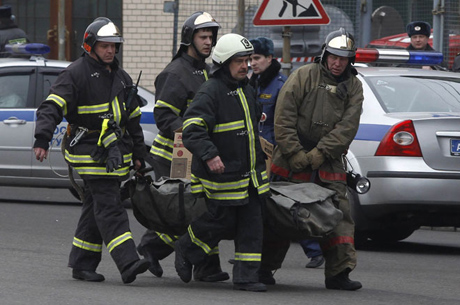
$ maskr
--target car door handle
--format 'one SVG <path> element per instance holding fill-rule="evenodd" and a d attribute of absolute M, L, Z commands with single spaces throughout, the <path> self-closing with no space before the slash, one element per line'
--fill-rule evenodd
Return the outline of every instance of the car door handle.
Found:
<path fill-rule="evenodd" d="M 20 124 L 21 125 L 26 124 L 27 121 L 22 119 L 18 119 L 17 117 L 11 117 L 2 121 L 5 122 L 3 123 L 10 125 L 16 125 Z"/>

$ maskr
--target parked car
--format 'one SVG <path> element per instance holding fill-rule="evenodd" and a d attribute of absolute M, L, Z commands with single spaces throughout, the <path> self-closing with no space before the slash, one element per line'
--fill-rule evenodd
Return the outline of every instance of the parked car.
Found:
<path fill-rule="evenodd" d="M 460 74 L 449 72 L 409 68 L 381 67 L 358 67 L 358 77 L 363 84 L 364 96 L 363 109 L 358 132 L 350 147 L 347 157 L 353 170 L 368 178 L 371 183 L 368 193 L 360 194 L 353 191 L 349 192 L 353 216 L 356 223 L 355 242 L 360 245 L 369 238 L 375 241 L 398 241 L 406 238 L 421 226 L 460 226 Z"/>
<path fill-rule="evenodd" d="M 68 176 L 68 169 L 61 152 L 61 144 L 67 125 L 65 121 L 58 125 L 54 133 L 49 155 L 47 160 L 41 163 L 36 160 L 32 149 L 35 128 L 36 110 L 42 101 L 47 97 L 50 87 L 54 82 L 61 71 L 71 63 L 64 61 L 48 60 L 39 55 L 25 58 L 0 58 L 0 186 L 19 186 L 53 188 L 67 188 L 72 189 Z M 150 147 L 157 133 L 157 129 L 153 118 L 154 94 L 146 89 L 139 87 L 138 95 L 143 99 L 146 105 L 141 109 L 142 113 L 141 122 L 144 131 L 145 145 Z M 14 96 L 14 104 L 10 97 Z M 77 175 L 77 181 L 81 181 Z M 5 97 L 9 94 L 10 98 Z"/>

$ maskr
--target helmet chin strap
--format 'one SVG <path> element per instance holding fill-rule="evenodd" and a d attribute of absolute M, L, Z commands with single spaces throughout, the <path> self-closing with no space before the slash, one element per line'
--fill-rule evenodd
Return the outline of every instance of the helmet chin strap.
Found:
<path fill-rule="evenodd" d="M 203 60 L 204 60 L 210 56 L 208 55 L 206 55 L 198 51 L 198 50 L 194 44 L 192 41 L 191 46 L 193 46 L 194 49 L 196 54 Z"/>

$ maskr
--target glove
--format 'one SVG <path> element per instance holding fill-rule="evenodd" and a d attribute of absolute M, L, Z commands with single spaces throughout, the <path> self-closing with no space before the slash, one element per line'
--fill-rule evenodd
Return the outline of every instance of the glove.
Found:
<path fill-rule="evenodd" d="M 108 152 L 106 164 L 106 169 L 107 173 L 112 172 L 121 166 L 123 162 L 123 159 L 120 151 L 118 147 L 118 146 L 115 145 L 108 148 Z"/>
<path fill-rule="evenodd" d="M 325 159 L 325 157 L 323 153 L 315 147 L 311 151 L 307 153 L 307 158 L 310 165 L 311 163 L 312 170 L 316 170 L 317 169 L 324 163 Z"/>
<path fill-rule="evenodd" d="M 95 161 L 99 163 L 104 163 L 104 162 L 107 157 L 108 151 L 102 146 L 96 146 L 96 147 L 91 153 L 91 158 Z"/>
<path fill-rule="evenodd" d="M 299 172 L 305 169 L 310 163 L 310 162 L 307 157 L 308 153 L 304 150 L 300 150 L 295 154 L 288 160 L 289 164 L 290 167 L 293 172 Z"/>

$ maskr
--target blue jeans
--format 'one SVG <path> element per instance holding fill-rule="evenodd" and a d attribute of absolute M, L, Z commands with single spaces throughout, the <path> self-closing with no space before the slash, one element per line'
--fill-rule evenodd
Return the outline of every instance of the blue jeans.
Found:
<path fill-rule="evenodd" d="M 302 240 L 301 239 L 300 244 L 304 252 L 308 258 L 316 257 L 317 256 L 322 255 L 322 252 L 319 244 L 318 241 L 314 240 L 306 239 L 307 240 Z"/>

